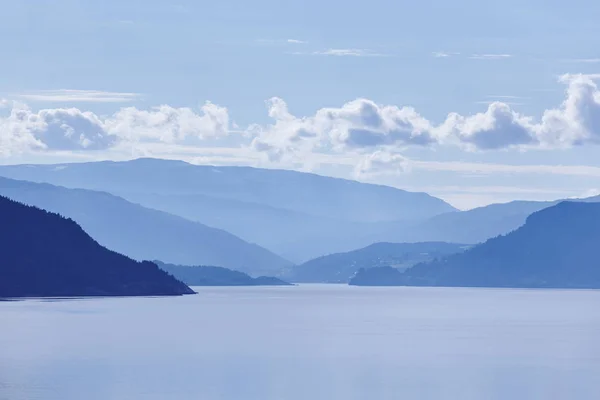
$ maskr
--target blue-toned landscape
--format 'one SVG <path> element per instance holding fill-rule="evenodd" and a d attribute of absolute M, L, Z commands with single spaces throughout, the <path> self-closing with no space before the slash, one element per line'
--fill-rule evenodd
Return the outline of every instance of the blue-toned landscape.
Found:
<path fill-rule="evenodd" d="M 136 400 L 140 399 L 263 400 L 600 400 L 600 136 L 600 2 L 434 0 L 426 2 L 327 0 L 251 1 L 23 0 L 0 3 L 0 400 Z"/>

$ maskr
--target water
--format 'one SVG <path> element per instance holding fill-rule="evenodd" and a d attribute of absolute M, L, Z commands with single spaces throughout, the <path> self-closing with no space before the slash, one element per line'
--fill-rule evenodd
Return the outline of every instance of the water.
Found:
<path fill-rule="evenodd" d="M 200 295 L 175 298 L 122 298 L 46 301 L 0 302 L 0 400 L 148 399 L 301 400 L 325 399 L 461 399 L 544 399 L 600 399 L 600 291 L 562 291 L 412 288 L 362 288 L 342 286 L 308 285 L 295 287 L 198 288 Z"/>

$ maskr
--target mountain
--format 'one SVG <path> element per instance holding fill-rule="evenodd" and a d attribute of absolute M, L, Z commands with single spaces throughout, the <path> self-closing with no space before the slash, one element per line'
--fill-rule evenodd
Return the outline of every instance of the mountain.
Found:
<path fill-rule="evenodd" d="M 600 288 L 600 204 L 591 202 L 562 202 L 556 205 L 534 213 L 530 216 L 522 227 L 506 235 L 491 239 L 464 252 L 431 262 L 418 264 L 404 272 L 363 270 L 350 282 L 355 285 L 378 284 L 442 286 L 519 287 L 548 288 Z"/>
<path fill-rule="evenodd" d="M 318 216 L 343 220 L 366 222 L 424 218 L 454 210 L 452 206 L 439 199 L 424 193 L 414 193 L 386 186 L 368 184 L 295 171 L 263 169 L 247 167 L 220 167 L 190 164 L 180 161 L 153 159 L 146 158 L 123 162 L 103 162 L 48 165 L 28 165 L 4 166 L 0 168 L 0 175 L 17 179 L 52 183 L 64 186 L 108 191 L 112 193 L 140 193 L 169 195 L 198 194 L 262 205 Z"/>
<path fill-rule="evenodd" d="M 220 267 L 206 266 L 191 266 L 168 264 L 157 261 L 154 261 L 160 268 L 190 286 L 285 286 L 290 284 L 277 278 L 264 276 L 253 278 L 244 273 Z"/>
<path fill-rule="evenodd" d="M 158 268 L 155 264 L 148 262 L 138 262 L 100 246 L 73 221 L 52 213 L 31 206 L 27 206 L 0 196 L 0 220 L 2 224 L 0 231 L 0 297 L 55 297 L 78 296 L 145 296 L 194 294 L 190 288 Z"/>
<path fill-rule="evenodd" d="M 406 269 L 420 262 L 431 260 L 435 258 L 464 251 L 467 246 L 459 244 L 436 242 L 426 242 L 422 243 L 377 243 L 354 251 L 323 256 L 292 268 L 285 277 L 294 282 L 333 283 L 347 283 L 361 267 L 366 269 L 387 266 L 402 270 Z"/>
<path fill-rule="evenodd" d="M 373 242 L 383 241 L 410 242 L 439 241 L 443 242 L 466 243 L 474 244 L 483 242 L 490 238 L 509 233 L 523 225 L 530 214 L 555 205 L 565 200 L 557 200 L 555 201 L 515 201 L 507 203 L 489 205 L 465 211 L 457 211 L 441 214 L 422 221 L 411 222 L 403 221 L 391 221 L 377 224 L 375 228 L 361 238 Z M 600 202 L 600 196 L 581 199 L 571 199 L 568 201 L 585 202 Z"/>
<path fill-rule="evenodd" d="M 68 187 L 106 191 L 147 207 L 163 211 L 230 232 L 249 242 L 255 243 L 295 262 L 302 262 L 324 254 L 347 251 L 373 243 L 372 236 L 380 232 L 379 222 L 396 221 L 416 221 L 455 210 L 452 206 L 439 199 L 424 193 L 413 193 L 385 186 L 375 185 L 299 172 L 241 167 L 221 167 L 193 165 L 180 161 L 149 159 L 139 159 L 125 162 L 102 162 L 52 165 L 21 165 L 0 167 L 0 175 L 36 182 L 45 182 Z"/>
<path fill-rule="evenodd" d="M 372 243 L 363 237 L 371 224 L 331 219 L 264 205 L 228 199 L 221 199 L 200 194 L 183 195 L 134 194 L 127 194 L 127 199 L 150 208 L 161 210 L 228 231 L 243 239 L 257 243 L 294 262 L 301 262 L 330 252 L 351 250 Z"/>
<path fill-rule="evenodd" d="M 554 205 L 561 201 L 544 202 L 538 201 L 514 201 L 508 203 L 494 204 L 465 211 L 447 213 L 436 216 L 412 226 L 407 230 L 404 226 L 399 227 L 403 234 L 409 235 L 410 240 L 422 240 L 453 241 L 461 243 L 479 243 L 493 237 L 513 231 L 525 223 L 528 216 L 532 213 Z"/>
<path fill-rule="evenodd" d="M 50 185 L 0 178 L 0 194 L 27 204 L 36 206 L 71 218 L 81 225 L 89 234 L 103 246 L 138 260 L 147 259 L 160 259 L 171 263 L 198 265 L 214 265 L 237 269 L 256 275 L 276 274 L 291 266 L 291 263 L 261 247 L 248 243 L 229 233 L 159 211 L 146 208 L 107 193 L 80 189 L 71 189 Z"/>

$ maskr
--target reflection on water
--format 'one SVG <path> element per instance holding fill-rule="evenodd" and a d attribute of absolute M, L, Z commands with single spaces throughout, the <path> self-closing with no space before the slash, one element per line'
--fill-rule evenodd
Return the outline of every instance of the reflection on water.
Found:
<path fill-rule="evenodd" d="M 78 400 L 83 399 L 196 399 L 255 400 L 356 399 L 600 399 L 600 350 L 600 291 L 564 291 L 408 288 L 362 288 L 342 286 L 308 285 L 294 287 L 198 288 L 199 295 L 173 298 L 118 298 L 5 302 L 0 303 L 0 399 Z"/>

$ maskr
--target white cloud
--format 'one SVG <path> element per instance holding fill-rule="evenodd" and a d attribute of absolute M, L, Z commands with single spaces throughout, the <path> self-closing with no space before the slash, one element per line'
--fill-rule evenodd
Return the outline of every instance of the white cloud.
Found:
<path fill-rule="evenodd" d="M 407 172 L 410 168 L 409 160 L 400 154 L 379 150 L 366 155 L 356 164 L 354 171 L 354 176 L 358 179 L 369 179 L 383 175 L 397 175 Z"/>
<path fill-rule="evenodd" d="M 367 99 L 359 99 L 346 103 L 340 108 L 325 108 L 318 110 L 314 116 L 298 118 L 290 113 L 286 104 L 281 98 L 273 98 L 267 102 L 269 116 L 275 120 L 274 124 L 264 127 L 255 125 L 253 132 L 262 145 L 254 148 L 272 152 L 275 148 L 284 153 L 294 153 L 329 152 L 342 153 L 346 151 L 368 151 L 381 147 L 399 145 L 427 145 L 436 141 L 432 136 L 430 123 L 409 107 L 401 108 L 394 106 L 381 106 Z"/>
<path fill-rule="evenodd" d="M 131 148 L 148 143 L 205 147 L 207 142 L 224 140 L 229 149 L 241 147 L 270 163 L 307 164 L 323 155 L 360 157 L 379 151 L 377 158 L 365 161 L 365 167 L 376 165 L 386 153 L 395 154 L 410 146 L 424 147 L 455 146 L 470 150 L 488 150 L 516 148 L 523 150 L 535 148 L 548 149 L 600 143 L 600 92 L 595 82 L 597 75 L 564 75 L 560 81 L 566 85 L 565 99 L 558 108 L 546 110 L 538 119 L 515 112 L 507 102 L 493 101 L 484 112 L 468 115 L 450 113 L 440 125 L 428 120 L 411 107 L 379 104 L 367 99 L 356 99 L 340 106 L 323 108 L 308 116 L 297 116 L 291 113 L 284 99 L 272 98 L 267 103 L 267 113 L 274 121 L 270 124 L 253 124 L 242 129 L 230 121 L 229 111 L 225 108 L 208 102 L 198 109 L 174 107 L 167 105 L 146 109 L 126 107 L 108 116 L 101 116 L 75 108 L 60 108 L 35 111 L 18 102 L 2 102 L 9 111 L 8 116 L 0 116 L 0 137 L 3 154 L 25 151 L 29 149 L 52 151 L 85 150 L 102 150 L 125 146 Z"/>
<path fill-rule="evenodd" d="M 511 58 L 514 56 L 510 54 L 474 54 L 469 57 L 469 58 L 473 59 L 488 60 L 499 60 Z"/>
<path fill-rule="evenodd" d="M 107 131 L 121 138 L 131 141 L 155 141 L 169 143 L 190 140 L 200 140 L 228 135 L 229 129 L 229 116 L 226 108 L 208 102 L 201 107 L 201 114 L 190 108 L 176 108 L 164 105 L 147 110 L 141 110 L 134 107 L 123 108 L 112 116 L 104 121 L 104 125 Z"/>
<path fill-rule="evenodd" d="M 305 41 L 296 39 L 287 39 L 287 43 L 294 44 L 306 44 L 309 42 Z"/>
<path fill-rule="evenodd" d="M 595 76 L 579 75 L 566 75 L 560 80 L 567 85 L 566 99 L 558 108 L 545 111 L 538 122 L 532 117 L 519 114 L 504 102 L 492 102 L 485 112 L 465 116 L 451 112 L 442 124 L 436 126 L 410 107 L 401 107 L 377 104 L 367 99 L 359 99 L 349 102 L 338 108 L 322 108 L 310 117 L 296 117 L 289 112 L 285 102 L 277 97 L 269 102 L 269 115 L 276 120 L 273 125 L 257 130 L 262 141 L 285 152 L 289 149 L 310 151 L 317 150 L 341 151 L 356 150 L 372 151 L 378 148 L 393 147 L 441 145 L 456 145 L 468 148 L 485 150 L 511 148 L 557 148 L 600 142 L 600 93 L 594 81 Z"/>
<path fill-rule="evenodd" d="M 435 51 L 437 52 L 432 52 L 432 56 L 435 58 L 448 58 L 448 57 L 460 55 L 462 53 L 456 52 L 451 52 Z"/>
<path fill-rule="evenodd" d="M 72 108 L 43 109 L 37 112 L 18 102 L 13 102 L 9 116 L 0 117 L 0 141 L 2 153 L 19 152 L 29 149 L 45 149 L 49 151 L 70 150 L 105 150 L 123 142 L 136 143 L 141 142 L 182 143 L 197 144 L 200 140 L 224 136 L 229 133 L 229 117 L 227 109 L 208 102 L 202 106 L 199 113 L 189 108 L 176 108 L 165 105 L 148 110 L 140 110 L 134 107 L 123 108 L 110 117 L 101 117 L 91 112 Z"/>
<path fill-rule="evenodd" d="M 85 102 L 112 103 L 131 102 L 137 100 L 141 95 L 137 93 L 113 92 L 89 90 L 58 89 L 60 90 L 45 90 L 16 94 L 15 96 L 21 99 L 36 102 L 63 102 L 81 103 Z"/>
<path fill-rule="evenodd" d="M 492 102 L 485 113 L 479 113 L 466 117 L 452 112 L 440 127 L 436 128 L 438 135 L 450 138 L 470 147 L 478 149 L 495 149 L 527 145 L 534 145 L 538 141 L 533 130 L 531 118 L 524 117 L 511 110 L 509 105 L 499 102 Z"/>
<path fill-rule="evenodd" d="M 367 49 L 347 48 L 343 48 L 337 49 L 331 48 L 333 49 L 328 49 L 311 53 L 311 54 L 316 55 L 332 56 L 343 57 L 380 57 L 385 56 L 385 54 L 377 53 Z"/>

